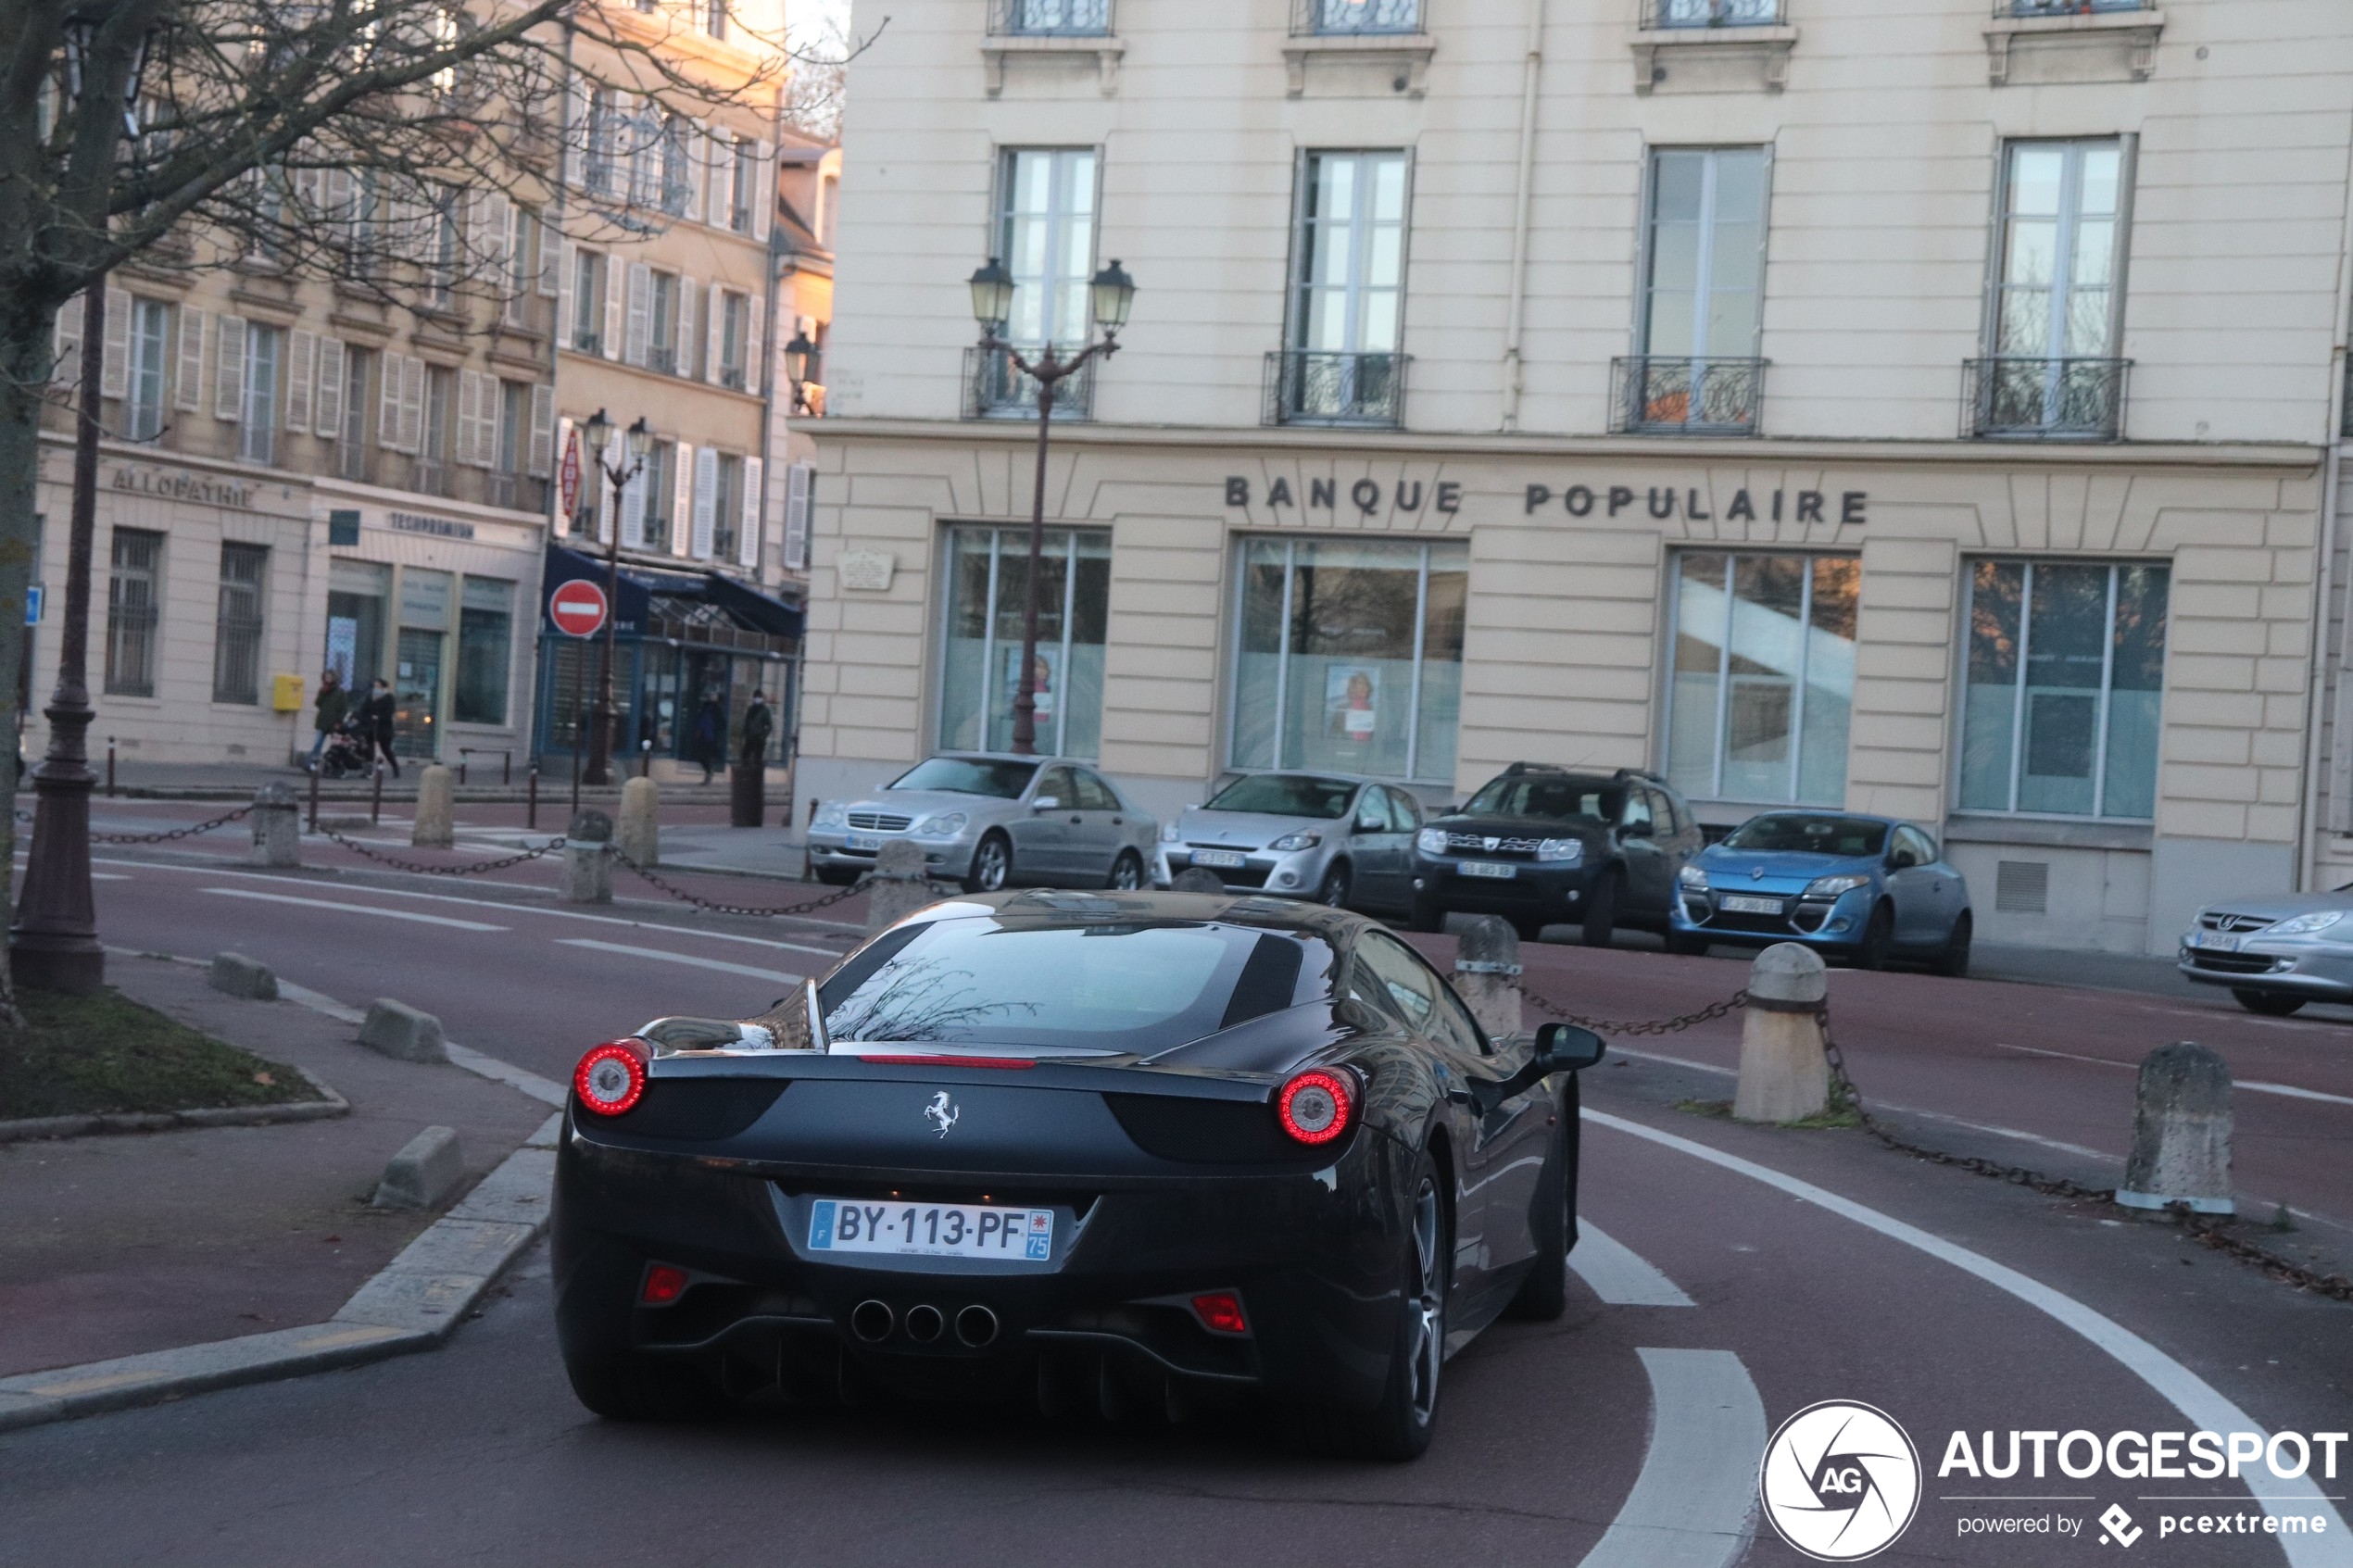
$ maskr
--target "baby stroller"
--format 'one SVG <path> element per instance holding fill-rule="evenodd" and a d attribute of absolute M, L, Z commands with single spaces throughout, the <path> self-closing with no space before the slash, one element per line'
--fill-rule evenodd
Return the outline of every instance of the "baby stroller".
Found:
<path fill-rule="evenodd" d="M 318 770 L 322 779 L 333 780 L 363 776 L 370 771 L 371 747 L 360 733 L 357 713 L 342 721 L 330 734 L 319 758 Z"/>

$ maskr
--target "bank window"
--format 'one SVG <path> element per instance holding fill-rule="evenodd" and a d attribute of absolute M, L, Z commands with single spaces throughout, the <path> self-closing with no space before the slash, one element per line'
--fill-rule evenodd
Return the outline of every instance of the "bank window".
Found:
<path fill-rule="evenodd" d="M 269 465 L 273 459 L 276 425 L 279 351 L 283 334 L 277 328 L 249 322 L 245 327 L 240 455 L 245 460 Z"/>
<path fill-rule="evenodd" d="M 942 749 L 1010 749 L 1013 704 L 1018 688 L 1028 563 L 1028 531 L 958 526 L 950 531 L 946 636 L 943 641 L 939 743 Z M 1087 758 L 1100 755 L 1111 547 L 1106 530 L 1049 530 L 1045 532 L 1040 577 L 1035 718 L 1038 752 Z"/>
<path fill-rule="evenodd" d="M 1241 543 L 1228 750 L 1232 767 L 1316 769 L 1451 784 L 1455 768 L 1467 577 L 1466 544 L 1253 538 Z"/>
<path fill-rule="evenodd" d="M 1671 783 L 1690 797 L 1765 803 L 1844 804 L 1854 678 L 1859 562 L 1852 557 L 1778 556 L 1691 552 L 1676 557 L 1672 606 L 1674 661 L 1667 696 L 1667 772 Z"/>
<path fill-rule="evenodd" d="M 163 535 L 139 528 L 119 528 L 114 531 L 112 570 L 107 577 L 107 690 L 118 696 L 152 696 L 156 695 L 156 624 L 162 612 Z"/>
<path fill-rule="evenodd" d="M 1649 228 L 1640 326 L 1640 355 L 1622 382 L 1624 428 L 1642 431 L 1744 433 L 1755 427 L 1761 376 L 1758 349 L 1765 230 L 1766 148 L 1660 149 L 1652 153 Z"/>
<path fill-rule="evenodd" d="M 218 595 L 213 701 L 249 705 L 258 704 L 264 627 L 264 602 L 269 551 L 266 546 L 230 542 L 221 546 Z"/>
<path fill-rule="evenodd" d="M 515 584 L 509 581 L 468 575 L 462 588 L 453 712 L 456 722 L 497 725 L 507 722 L 507 715 Z"/>
<path fill-rule="evenodd" d="M 136 297 L 133 302 L 131 322 L 129 380 L 125 436 L 133 441 L 153 441 L 160 435 L 163 422 L 168 332 L 171 307 L 163 302 Z"/>
<path fill-rule="evenodd" d="M 2164 565 L 1985 560 L 1971 571 L 1958 803 L 1961 809 L 2146 820 L 2154 815 L 2170 571 Z"/>
<path fill-rule="evenodd" d="M 1094 228 L 1097 156 L 1093 149 L 1012 149 L 1004 153 L 1000 187 L 1000 247 L 1016 285 L 1003 338 L 1017 346 L 1083 345 L 1088 336 L 1090 314 L 1088 283 L 1094 270 Z"/>
<path fill-rule="evenodd" d="M 1302 165 L 1289 343 L 1278 368 L 1273 413 L 1277 420 L 1395 424 L 1400 420 L 1403 363 L 1400 349 L 1408 172 L 1402 150 L 1307 153 Z"/>

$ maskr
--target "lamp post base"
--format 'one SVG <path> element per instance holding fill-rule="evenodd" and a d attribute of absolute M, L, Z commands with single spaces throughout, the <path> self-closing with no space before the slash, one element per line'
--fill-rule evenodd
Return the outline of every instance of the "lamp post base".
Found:
<path fill-rule="evenodd" d="M 51 754 L 31 772 L 36 802 L 32 840 L 10 941 L 10 972 L 18 985 L 57 992 L 88 993 L 104 985 L 105 952 L 97 939 L 90 875 L 89 800 L 96 782 L 82 755 L 82 734 L 94 716 L 87 707 L 60 705 L 46 709 L 53 725 Z"/>

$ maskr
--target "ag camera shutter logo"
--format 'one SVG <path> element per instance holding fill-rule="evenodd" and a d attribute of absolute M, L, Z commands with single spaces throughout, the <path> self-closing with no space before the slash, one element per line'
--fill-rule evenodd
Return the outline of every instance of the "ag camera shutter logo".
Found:
<path fill-rule="evenodd" d="M 1900 1537 L 1913 1518 L 1920 1498 L 1922 1471 L 1917 1450 L 1900 1425 L 1876 1407 L 1834 1399 L 1805 1408 L 1781 1424 L 1768 1444 L 1759 1476 L 1760 1501 L 1776 1532 L 1795 1549 L 1815 1561 L 1847 1563 L 1874 1556 Z"/>

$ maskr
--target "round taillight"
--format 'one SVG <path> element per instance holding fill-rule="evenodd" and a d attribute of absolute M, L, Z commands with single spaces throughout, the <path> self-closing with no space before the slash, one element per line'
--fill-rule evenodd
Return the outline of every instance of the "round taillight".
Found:
<path fill-rule="evenodd" d="M 1285 1084 L 1277 1099 L 1277 1114 L 1287 1135 L 1299 1143 L 1311 1146 L 1326 1144 L 1343 1135 L 1350 1123 L 1353 1110 L 1350 1085 L 1339 1073 L 1315 1068 L 1298 1074 Z"/>
<path fill-rule="evenodd" d="M 649 1054 L 642 1042 L 633 1039 L 609 1041 L 591 1049 L 581 1059 L 573 1076 L 573 1087 L 582 1107 L 602 1115 L 617 1116 L 632 1109 L 644 1095 Z"/>

